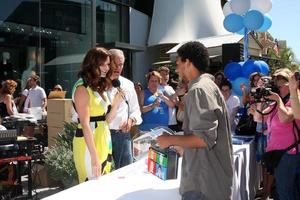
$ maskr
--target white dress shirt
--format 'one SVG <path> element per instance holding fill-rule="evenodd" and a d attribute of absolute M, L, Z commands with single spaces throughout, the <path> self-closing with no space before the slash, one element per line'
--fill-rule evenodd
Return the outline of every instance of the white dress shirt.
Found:
<path fill-rule="evenodd" d="M 128 120 L 128 116 L 136 121 L 136 125 L 138 125 L 142 123 L 142 121 L 140 109 L 136 92 L 134 88 L 134 84 L 129 80 L 121 76 L 119 76 L 120 86 L 120 88 L 124 91 L 126 100 L 127 100 L 128 104 L 128 106 L 124 99 L 120 104 L 117 111 L 116 115 L 109 125 L 111 130 L 112 129 L 119 130 L 122 123 L 127 121 Z M 118 90 L 118 89 L 113 87 L 107 91 L 108 97 L 112 103 L 114 97 Z M 128 112 L 128 108 L 129 106 L 129 110 Z"/>

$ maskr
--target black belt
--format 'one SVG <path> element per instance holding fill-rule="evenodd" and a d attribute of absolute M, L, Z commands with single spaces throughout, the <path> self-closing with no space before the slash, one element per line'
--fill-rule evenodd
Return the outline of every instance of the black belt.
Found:
<path fill-rule="evenodd" d="M 91 116 L 90 118 L 90 122 L 92 122 L 105 121 L 106 119 L 106 115 L 103 115 L 99 116 Z M 80 123 L 79 117 L 77 120 L 78 120 L 78 123 Z"/>
<path fill-rule="evenodd" d="M 110 131 L 119 132 L 123 130 L 120 129 L 110 129 Z"/>

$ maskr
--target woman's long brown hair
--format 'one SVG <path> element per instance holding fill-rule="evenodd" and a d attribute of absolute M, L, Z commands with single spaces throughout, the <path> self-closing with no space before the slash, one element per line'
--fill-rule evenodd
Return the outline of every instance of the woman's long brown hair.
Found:
<path fill-rule="evenodd" d="M 107 89 L 108 83 L 108 76 L 106 76 L 106 78 L 102 80 L 100 76 L 96 73 L 100 65 L 104 63 L 110 55 L 107 49 L 101 47 L 97 47 L 89 50 L 86 55 L 81 65 L 81 69 L 78 74 L 79 77 L 82 78 L 86 86 L 89 86 L 92 90 L 97 91 L 101 94 Z"/>

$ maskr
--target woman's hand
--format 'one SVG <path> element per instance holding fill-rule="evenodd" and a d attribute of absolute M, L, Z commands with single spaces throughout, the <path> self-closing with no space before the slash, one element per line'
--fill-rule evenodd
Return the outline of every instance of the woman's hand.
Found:
<path fill-rule="evenodd" d="M 241 89 L 243 93 L 247 91 L 247 87 L 245 83 L 243 83 L 240 85 L 240 89 Z"/>
<path fill-rule="evenodd" d="M 92 174 L 93 176 L 97 178 L 101 176 L 102 168 L 101 163 L 98 157 L 97 156 L 96 154 L 95 156 L 91 156 Z"/>
<path fill-rule="evenodd" d="M 119 90 L 118 91 L 115 95 L 113 101 L 113 105 L 119 105 L 125 98 L 125 92 L 121 89 Z"/>
<path fill-rule="evenodd" d="M 294 75 L 290 77 L 289 84 L 289 88 L 291 93 L 297 91 L 297 90 L 299 87 L 299 80 L 296 80 L 295 73 Z"/>
<path fill-rule="evenodd" d="M 154 107 L 156 107 L 160 105 L 161 101 L 161 99 L 160 98 L 156 98 L 156 99 L 153 103 Z"/>
<path fill-rule="evenodd" d="M 272 100 L 277 102 L 278 103 L 279 102 L 281 98 L 278 94 L 271 91 L 270 90 L 270 95 L 265 97 L 267 100 Z"/>

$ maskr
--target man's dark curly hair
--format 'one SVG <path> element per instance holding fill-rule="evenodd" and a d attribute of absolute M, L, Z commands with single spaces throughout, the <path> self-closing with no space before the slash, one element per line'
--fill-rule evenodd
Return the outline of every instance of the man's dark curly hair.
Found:
<path fill-rule="evenodd" d="M 182 45 L 177 51 L 178 56 L 182 58 L 181 59 L 183 62 L 187 60 L 185 59 L 189 59 L 200 72 L 202 72 L 202 73 L 207 71 L 209 64 L 209 56 L 208 52 L 206 48 L 202 43 L 195 41 L 190 41 L 192 42 L 188 42 Z"/>
<path fill-rule="evenodd" d="M 103 64 L 110 55 L 110 54 L 107 49 L 101 47 L 97 47 L 89 50 L 86 55 L 81 65 L 81 69 L 78 74 L 79 77 L 82 78 L 86 86 L 89 86 L 92 90 L 97 91 L 100 93 L 107 89 L 108 81 L 106 77 L 105 81 L 100 81 L 100 77 L 101 76 L 97 75 L 97 70 L 101 64 Z"/>

